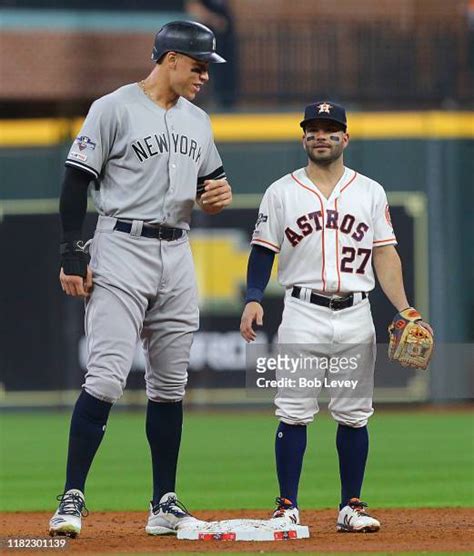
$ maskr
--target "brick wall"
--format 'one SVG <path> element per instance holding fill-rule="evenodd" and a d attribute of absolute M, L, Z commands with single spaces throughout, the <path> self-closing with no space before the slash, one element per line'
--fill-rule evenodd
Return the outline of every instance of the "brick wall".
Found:
<path fill-rule="evenodd" d="M 426 97 L 429 102 L 437 102 L 446 98 L 467 99 L 472 82 L 472 60 L 468 59 L 469 41 L 467 29 L 465 0 L 254 0 L 232 0 L 238 32 L 239 63 L 241 103 L 269 103 L 299 101 L 315 94 L 333 94 L 336 89 L 340 98 L 367 100 L 396 97 L 399 92 L 402 100 Z M 142 79 L 152 68 L 149 58 L 153 40 L 153 32 L 120 32 L 21 30 L 5 30 L 0 33 L 0 101 L 68 101 L 92 99 L 104 94 L 125 83 Z"/>
<path fill-rule="evenodd" d="M 5 31 L 1 33 L 0 54 L 1 81 L 0 94 L 2 99 L 48 100 L 93 98 L 106 93 L 125 83 L 141 79 L 152 69 L 150 58 L 153 41 L 153 34 L 132 33 L 60 32 L 33 31 L 29 32 Z"/>
<path fill-rule="evenodd" d="M 283 20 L 296 22 L 310 18 L 319 18 L 351 22 L 390 22 L 399 25 L 406 25 L 423 21 L 453 21 L 458 22 L 466 17 L 467 0 L 230 0 L 237 20 L 241 23 L 258 20 L 262 21 Z"/>

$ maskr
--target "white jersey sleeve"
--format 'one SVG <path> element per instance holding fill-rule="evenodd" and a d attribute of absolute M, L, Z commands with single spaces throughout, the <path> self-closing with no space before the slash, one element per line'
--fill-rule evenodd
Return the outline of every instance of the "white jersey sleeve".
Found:
<path fill-rule="evenodd" d="M 391 221 L 390 210 L 386 194 L 382 186 L 378 187 L 375 197 L 373 219 L 374 226 L 373 247 L 377 247 L 397 244 L 396 238 Z"/>
<path fill-rule="evenodd" d="M 69 151 L 65 164 L 68 166 L 77 167 L 90 173 L 96 180 L 100 176 L 102 169 L 108 158 L 115 134 L 117 130 L 118 120 L 113 102 L 108 97 L 103 97 L 93 103 L 78 135 L 74 141 Z"/>
<path fill-rule="evenodd" d="M 269 188 L 265 193 L 260 205 L 259 211 L 251 242 L 252 245 L 261 245 L 279 254 L 284 239 L 283 222 L 283 213 L 282 202 L 274 189 Z"/>
<path fill-rule="evenodd" d="M 207 146 L 198 172 L 197 193 L 198 198 L 204 191 L 204 182 L 207 180 L 212 180 L 224 178 L 226 177 L 225 171 L 223 165 L 222 160 L 215 144 L 209 121 L 210 134 Z"/>

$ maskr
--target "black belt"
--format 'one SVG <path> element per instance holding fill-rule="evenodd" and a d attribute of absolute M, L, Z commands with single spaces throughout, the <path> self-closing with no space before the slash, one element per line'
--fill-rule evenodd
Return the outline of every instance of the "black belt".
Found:
<path fill-rule="evenodd" d="M 336 311 L 348 308 L 354 305 L 354 294 L 352 293 L 347 296 L 343 298 L 328 298 L 317 294 L 312 292 L 310 296 L 309 302 L 313 304 L 323 306 L 331 309 Z M 294 286 L 292 289 L 291 296 L 301 300 L 300 294 L 302 288 L 298 286 Z M 362 299 L 367 298 L 367 294 L 364 292 L 362 292 Z M 304 301 L 306 299 L 301 299 Z"/>
<path fill-rule="evenodd" d="M 184 233 L 184 230 L 176 228 L 167 227 L 156 225 L 143 224 L 140 236 L 168 241 L 176 240 L 182 237 Z M 118 220 L 117 221 L 113 229 L 121 232 L 130 233 L 132 229 L 132 223 L 124 221 Z"/>

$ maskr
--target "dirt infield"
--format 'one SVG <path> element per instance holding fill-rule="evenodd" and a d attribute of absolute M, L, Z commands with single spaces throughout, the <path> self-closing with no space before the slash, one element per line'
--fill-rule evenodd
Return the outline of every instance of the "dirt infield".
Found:
<path fill-rule="evenodd" d="M 335 512 L 331 510 L 303 511 L 302 522 L 310 527 L 311 538 L 297 541 L 260 542 L 198 541 L 179 541 L 174 537 L 148 537 L 144 531 L 146 512 L 98 512 L 85 519 L 83 531 L 80 538 L 68 542 L 67 552 L 100 553 L 132 553 L 219 552 L 224 554 L 229 552 L 337 552 L 471 552 L 474 546 L 474 509 L 458 508 L 435 509 L 383 509 L 373 513 L 383 522 L 381 532 L 372 534 L 343 534 L 335 532 Z M 46 533 L 50 513 L 16 513 L 0 513 L 2 553 L 19 552 L 18 549 L 8 549 L 4 540 L 14 538 L 47 538 Z M 202 519 L 215 520 L 238 518 L 268 518 L 268 512 L 251 510 L 234 510 L 230 511 L 202 511 L 195 514 Z M 63 552 L 56 550 L 56 554 Z"/>

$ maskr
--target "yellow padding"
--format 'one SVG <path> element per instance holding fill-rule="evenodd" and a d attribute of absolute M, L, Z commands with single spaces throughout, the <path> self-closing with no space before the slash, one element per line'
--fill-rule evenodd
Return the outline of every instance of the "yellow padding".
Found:
<path fill-rule="evenodd" d="M 451 112 L 430 111 L 426 112 L 365 112 L 348 114 L 348 131 L 353 139 L 451 139 L 474 138 L 474 112 Z M 215 115 L 211 117 L 216 142 L 267 142 L 300 141 L 302 133 L 299 123 L 302 118 L 302 113 L 276 113 L 272 114 L 235 114 Z M 82 124 L 83 118 L 65 119 L 53 119 L 0 120 L 0 148 L 17 147 L 48 146 L 71 141 L 77 134 Z"/>

